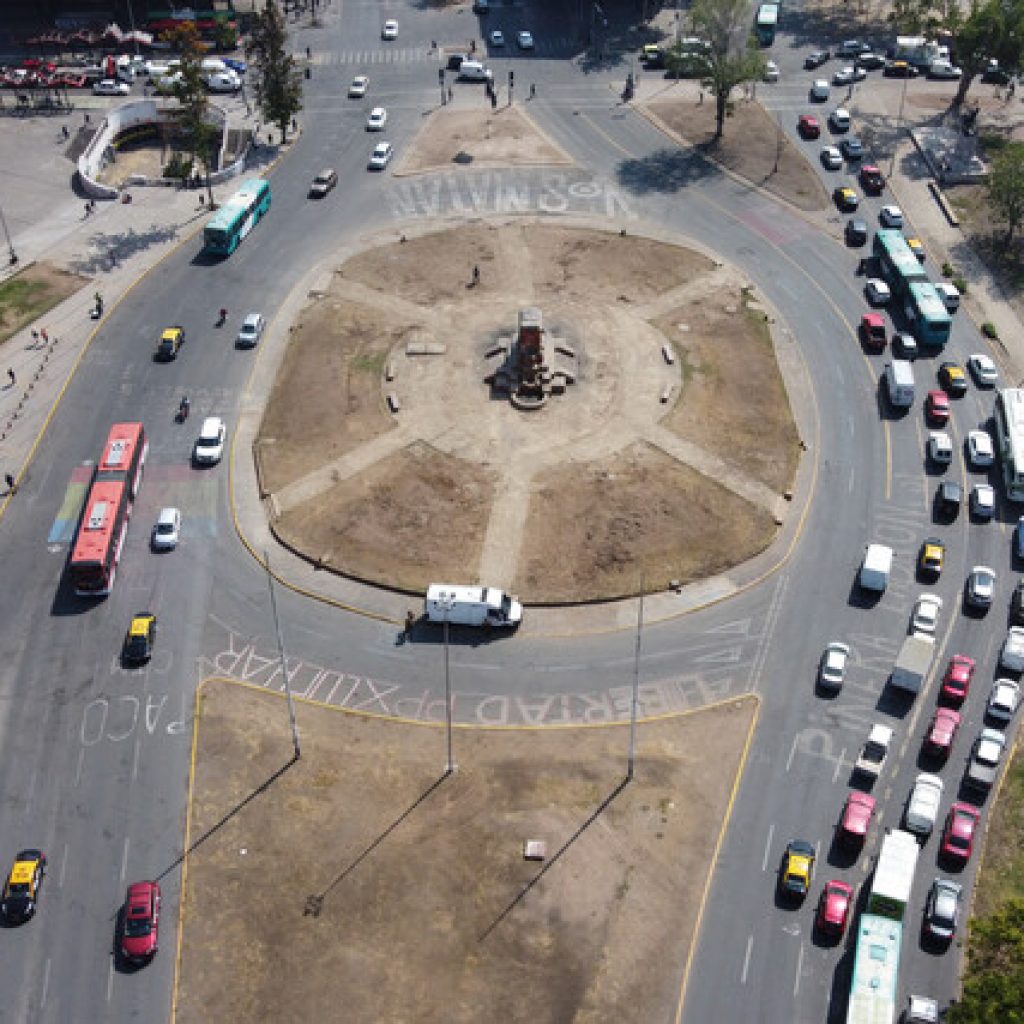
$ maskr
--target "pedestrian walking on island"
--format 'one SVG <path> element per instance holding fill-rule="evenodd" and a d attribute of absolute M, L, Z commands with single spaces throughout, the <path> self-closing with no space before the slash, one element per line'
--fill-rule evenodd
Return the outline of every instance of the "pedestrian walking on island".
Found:
<path fill-rule="evenodd" d="M 48 333 L 46 329 L 44 328 L 40 330 L 40 334 L 43 344 L 45 345 L 49 343 Z"/>
<path fill-rule="evenodd" d="M 85 214 L 85 218 L 89 217 L 91 213 L 91 208 L 89 202 L 84 203 Z"/>
<path fill-rule="evenodd" d="M 62 128 L 62 133 L 64 140 L 69 140 L 69 129 L 65 124 Z"/>
<path fill-rule="evenodd" d="M 472 278 L 472 282 L 474 286 L 478 285 L 480 278 L 480 271 L 478 265 L 474 265 L 473 269 Z"/>
<path fill-rule="evenodd" d="M 448 94 L 448 99 L 449 103 L 452 102 L 453 98 L 453 90 L 451 86 L 449 86 L 447 96 Z"/>
<path fill-rule="evenodd" d="M 39 343 L 39 333 L 36 329 L 32 329 L 31 333 L 32 337 L 32 348 L 36 347 Z"/>
<path fill-rule="evenodd" d="M 17 485 L 14 478 L 10 473 L 5 473 L 5 481 L 7 488 L 7 492 L 10 496 L 16 494 L 17 490 Z"/>
<path fill-rule="evenodd" d="M 406 640 L 411 640 L 412 638 L 415 621 L 415 613 L 411 610 L 406 613 L 405 622 L 404 635 Z"/>
<path fill-rule="evenodd" d="M 13 369 L 9 368 L 7 372 L 9 380 L 9 387 L 15 386 L 16 382 L 16 375 Z"/>
<path fill-rule="evenodd" d="M 531 83 L 530 90 L 530 99 L 532 100 L 536 95 L 536 87 L 535 83 Z"/>

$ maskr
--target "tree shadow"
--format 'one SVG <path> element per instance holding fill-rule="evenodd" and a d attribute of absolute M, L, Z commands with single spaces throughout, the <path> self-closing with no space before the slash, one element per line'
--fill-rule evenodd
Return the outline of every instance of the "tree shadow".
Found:
<path fill-rule="evenodd" d="M 425 790 L 378 835 L 333 879 L 325 887 L 321 892 L 307 896 L 302 916 L 319 917 L 323 909 L 323 905 L 328 895 L 354 871 L 405 821 L 423 804 L 427 801 L 442 784 L 451 777 L 451 773 L 447 771 L 431 783 L 429 787 Z"/>
<path fill-rule="evenodd" d="M 492 933 L 526 897 L 529 893 L 556 864 L 569 849 L 602 814 L 629 784 L 631 780 L 628 776 L 622 779 L 612 791 L 553 855 L 544 864 L 538 872 L 512 899 L 479 936 L 478 941 L 484 942 Z"/>
<path fill-rule="evenodd" d="M 92 275 L 98 272 L 111 270 L 121 262 L 129 259 L 155 246 L 159 246 L 178 238 L 178 228 L 174 226 L 163 227 L 154 225 L 147 230 L 140 233 L 132 229 L 118 234 L 98 233 L 91 236 L 89 240 L 91 251 L 87 257 L 71 260 L 69 265 L 72 270 L 78 273 Z"/>
<path fill-rule="evenodd" d="M 267 792 L 273 784 L 293 766 L 298 762 L 298 755 L 293 755 L 290 759 L 230 810 L 219 820 L 194 841 L 153 880 L 158 881 L 162 880 L 181 865 L 185 858 L 219 831 L 259 796 Z"/>
<path fill-rule="evenodd" d="M 669 194 L 680 191 L 692 184 L 721 176 L 721 170 L 695 150 L 673 149 L 664 149 L 643 158 L 626 160 L 620 163 L 616 175 L 619 184 L 634 195 L 657 193 Z"/>

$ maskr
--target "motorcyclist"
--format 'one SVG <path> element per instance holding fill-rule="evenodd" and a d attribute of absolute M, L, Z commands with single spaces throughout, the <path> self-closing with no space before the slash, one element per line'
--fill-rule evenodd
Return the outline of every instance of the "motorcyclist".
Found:
<path fill-rule="evenodd" d="M 228 313 L 227 309 L 222 307 L 219 312 L 220 322 L 223 324 L 227 320 Z"/>
<path fill-rule="evenodd" d="M 190 401 L 187 395 L 184 395 L 181 399 L 179 407 L 179 412 L 180 418 L 184 420 L 188 416 L 190 408 Z"/>

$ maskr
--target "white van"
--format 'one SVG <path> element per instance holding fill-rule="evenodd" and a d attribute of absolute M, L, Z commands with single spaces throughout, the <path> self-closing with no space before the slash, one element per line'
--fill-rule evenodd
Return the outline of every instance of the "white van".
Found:
<path fill-rule="evenodd" d="M 912 406 L 915 393 L 913 366 L 909 360 L 895 359 L 891 362 L 886 364 L 884 374 L 887 386 L 889 401 L 893 407 L 905 409 Z"/>
<path fill-rule="evenodd" d="M 948 312 L 953 313 L 957 311 L 959 307 L 961 296 L 959 291 L 953 284 L 946 282 L 941 282 L 934 285 L 936 291 L 944 303 Z"/>
<path fill-rule="evenodd" d="M 431 584 L 428 589 L 425 600 L 425 615 L 429 622 L 476 626 L 515 627 L 522 621 L 523 607 L 516 597 L 507 594 L 497 588 L 443 584 Z"/>
<path fill-rule="evenodd" d="M 490 81 L 493 77 L 493 72 L 479 61 L 471 60 L 464 60 L 461 64 L 459 68 L 458 78 L 461 80 L 482 82 L 483 81 Z"/>
<path fill-rule="evenodd" d="M 865 554 L 859 575 L 860 588 L 881 593 L 885 591 L 890 575 L 893 558 L 893 549 L 887 546 L 873 543 L 868 545 Z"/>

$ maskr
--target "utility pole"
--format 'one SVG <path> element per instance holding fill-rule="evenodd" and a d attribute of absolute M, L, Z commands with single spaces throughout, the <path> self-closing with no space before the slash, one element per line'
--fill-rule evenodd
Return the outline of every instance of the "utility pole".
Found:
<path fill-rule="evenodd" d="M 453 734 L 449 647 L 449 620 L 454 600 L 453 595 L 447 594 L 443 602 L 444 612 L 443 629 L 444 651 L 444 671 L 447 751 L 445 770 L 445 776 L 453 774 L 457 769 L 453 756 Z"/>
<path fill-rule="evenodd" d="M 635 648 L 634 674 L 631 707 L 629 749 L 627 779 L 632 780 L 634 776 L 636 749 L 636 733 L 638 705 L 639 672 L 641 649 L 641 637 L 643 618 L 644 579 L 641 575 Z"/>
<path fill-rule="evenodd" d="M 2 207 L 0 207 L 0 219 L 9 250 L 9 262 L 12 267 L 18 262 L 18 257 L 14 248 L 5 217 L 3 213 Z"/>

